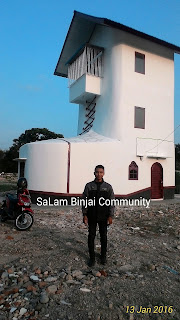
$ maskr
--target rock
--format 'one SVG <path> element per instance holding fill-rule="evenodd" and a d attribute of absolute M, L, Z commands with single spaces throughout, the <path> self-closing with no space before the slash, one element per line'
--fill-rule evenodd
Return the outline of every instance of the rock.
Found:
<path fill-rule="evenodd" d="M 57 290 L 57 286 L 55 285 L 51 285 L 53 286 L 49 286 L 46 290 L 48 291 L 48 293 L 52 294 L 56 294 L 55 293 Z"/>
<path fill-rule="evenodd" d="M 39 268 L 35 269 L 35 274 L 41 275 L 39 274 L 41 274 L 41 270 L 42 269 Z"/>
<path fill-rule="evenodd" d="M 56 292 L 56 294 L 61 294 L 63 292 L 62 288 L 59 288 Z"/>
<path fill-rule="evenodd" d="M 7 272 L 3 272 L 1 276 L 2 281 L 3 280 L 7 280 L 9 275 Z"/>
<path fill-rule="evenodd" d="M 131 265 L 129 264 L 125 265 L 124 265 L 120 267 L 119 268 L 119 272 L 125 273 L 129 271 L 131 271 L 135 268 Z"/>
<path fill-rule="evenodd" d="M 109 309 L 113 309 L 113 303 L 109 303 Z"/>
<path fill-rule="evenodd" d="M 33 282 L 39 282 L 40 280 L 37 276 L 33 275 L 31 275 L 30 278 Z"/>
<path fill-rule="evenodd" d="M 25 308 L 21 308 L 19 313 L 21 316 L 25 314 L 27 311 L 27 309 Z"/>
<path fill-rule="evenodd" d="M 8 274 L 10 274 L 14 273 L 14 268 L 10 268 L 7 270 Z"/>
<path fill-rule="evenodd" d="M 139 227 L 132 227 L 130 228 L 133 232 L 138 231 L 141 229 Z"/>
<path fill-rule="evenodd" d="M 46 280 L 48 282 L 53 282 L 57 281 L 57 277 L 47 277 Z"/>
<path fill-rule="evenodd" d="M 154 271 L 156 268 L 156 266 L 152 264 L 151 264 L 147 265 L 147 266 L 150 271 Z"/>
<path fill-rule="evenodd" d="M 41 292 L 40 299 L 40 303 L 45 304 L 49 301 L 49 299 L 48 295 L 44 292 L 42 294 Z"/>
<path fill-rule="evenodd" d="M 92 274 L 95 278 L 97 276 L 95 275 L 99 272 L 96 268 L 96 270 L 92 270 Z"/>
<path fill-rule="evenodd" d="M 85 287 L 79 289 L 82 291 L 85 292 L 91 292 L 91 290 L 87 288 L 83 288 Z"/>
<path fill-rule="evenodd" d="M 97 277 L 101 277 L 101 272 L 98 271 L 95 275 Z"/>
<path fill-rule="evenodd" d="M 71 246 L 73 244 L 70 242 L 66 242 L 66 245 Z"/>
<path fill-rule="evenodd" d="M 65 282 L 68 284 L 81 284 L 81 282 L 74 280 L 69 280 Z"/>
<path fill-rule="evenodd" d="M 27 291 L 30 292 L 37 291 L 37 290 L 33 285 L 32 287 L 31 285 L 27 287 Z"/>
<path fill-rule="evenodd" d="M 17 293 L 16 293 L 11 297 L 14 299 L 18 297 L 19 295 L 18 291 Z"/>
<path fill-rule="evenodd" d="M 61 272 L 59 275 L 60 278 L 64 279 L 66 277 L 66 273 L 65 272 Z"/>
<path fill-rule="evenodd" d="M 19 275 L 15 273 L 10 273 L 9 276 L 10 279 L 15 279 L 19 277 Z"/>
<path fill-rule="evenodd" d="M 40 281 L 42 282 L 39 282 L 39 288 L 42 288 L 46 286 L 47 284 L 48 283 L 44 281 Z"/>
<path fill-rule="evenodd" d="M 76 270 L 72 272 L 72 277 L 75 277 L 82 276 L 82 271 L 78 270 Z"/>
<path fill-rule="evenodd" d="M 94 314 L 90 311 L 89 313 L 88 311 L 88 319 L 91 319 L 92 318 L 92 314 Z"/>
<path fill-rule="evenodd" d="M 179 246 L 178 244 L 177 249 L 180 250 L 180 245 Z"/>
<path fill-rule="evenodd" d="M 12 307 L 10 310 L 10 313 L 12 313 L 18 309 L 16 307 Z"/>
<path fill-rule="evenodd" d="M 68 280 L 72 280 L 73 279 L 71 275 L 69 273 L 66 277 L 66 282 Z"/>
<path fill-rule="evenodd" d="M 13 287 L 12 290 L 13 295 L 14 294 L 19 292 L 19 287 Z"/>
<path fill-rule="evenodd" d="M 103 270 L 100 270 L 101 275 L 105 277 L 107 277 L 107 272 Z"/>
<path fill-rule="evenodd" d="M 21 305 L 21 302 L 19 301 L 15 301 L 14 304 L 17 308 L 18 307 Z"/>
<path fill-rule="evenodd" d="M 25 275 L 24 275 L 22 279 L 24 283 L 28 282 L 29 280 L 29 276 Z"/>
<path fill-rule="evenodd" d="M 60 302 L 65 305 L 71 306 L 71 303 L 69 303 L 63 300 L 60 301 Z"/>
<path fill-rule="evenodd" d="M 5 239 L 9 240 L 13 240 L 14 238 L 11 236 L 9 235 L 5 237 L 7 238 Z"/>

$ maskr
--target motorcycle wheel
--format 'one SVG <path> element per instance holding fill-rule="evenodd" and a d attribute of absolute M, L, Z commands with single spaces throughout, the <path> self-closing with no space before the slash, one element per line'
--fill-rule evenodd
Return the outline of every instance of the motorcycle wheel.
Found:
<path fill-rule="evenodd" d="M 17 218 L 15 220 L 15 226 L 18 230 L 23 231 L 30 229 L 34 221 L 33 215 L 29 212 L 28 211 L 24 211 L 24 212 L 17 216 Z"/>

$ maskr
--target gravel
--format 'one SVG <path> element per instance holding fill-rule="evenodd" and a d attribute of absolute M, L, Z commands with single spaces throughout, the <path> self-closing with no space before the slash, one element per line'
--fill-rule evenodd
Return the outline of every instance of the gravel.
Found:
<path fill-rule="evenodd" d="M 0 312 L 0 320 L 17 319 L 83 320 L 114 320 L 118 319 L 123 320 L 146 320 L 150 319 L 159 320 L 180 320 L 180 257 L 179 253 L 180 243 L 180 201 L 175 203 L 171 201 L 153 205 L 146 209 L 137 207 L 117 207 L 116 213 L 113 223 L 108 232 L 108 263 L 103 267 L 100 263 L 100 240 L 98 232 L 96 239 L 96 264 L 92 269 L 87 266 L 88 257 L 87 242 L 88 229 L 83 223 L 80 208 L 76 207 L 48 208 L 40 209 L 35 207 L 35 223 L 29 231 L 21 232 L 15 230 L 12 221 L 0 224 Z"/>

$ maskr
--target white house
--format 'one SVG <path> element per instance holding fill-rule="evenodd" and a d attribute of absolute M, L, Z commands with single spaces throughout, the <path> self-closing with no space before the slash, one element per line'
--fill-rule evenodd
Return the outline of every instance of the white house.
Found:
<path fill-rule="evenodd" d="M 79 105 L 78 137 L 49 140 L 26 144 L 20 148 L 19 169 L 25 163 L 25 176 L 28 180 L 30 190 L 33 196 L 41 195 L 46 198 L 50 193 L 52 197 L 62 197 L 74 195 L 81 195 L 86 182 L 93 179 L 93 171 L 96 164 L 103 164 L 105 168 L 105 180 L 112 184 L 117 197 L 144 197 L 157 199 L 164 198 L 173 198 L 175 182 L 174 123 L 174 53 L 180 53 L 180 48 L 174 45 L 110 20 L 87 15 L 75 11 L 54 74 L 68 78 L 69 82 L 69 101 Z"/>

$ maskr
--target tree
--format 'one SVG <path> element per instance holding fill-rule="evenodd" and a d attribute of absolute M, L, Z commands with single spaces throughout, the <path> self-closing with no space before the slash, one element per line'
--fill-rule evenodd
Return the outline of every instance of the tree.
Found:
<path fill-rule="evenodd" d="M 65 137 L 61 134 L 57 134 L 51 131 L 50 131 L 46 128 L 34 128 L 27 130 L 19 136 L 19 138 L 13 140 L 13 144 L 5 153 L 4 157 L 2 161 L 2 170 L 5 172 L 17 172 L 17 163 L 13 161 L 14 158 L 18 158 L 19 152 L 19 148 L 23 145 L 27 143 L 43 140 L 47 140 L 52 139 L 61 138 Z"/>
<path fill-rule="evenodd" d="M 61 134 L 57 134 L 51 131 L 50 131 L 46 128 L 33 128 L 31 129 L 26 131 L 20 135 L 18 139 L 14 139 L 13 142 L 14 142 L 12 147 L 18 148 L 18 149 L 23 145 L 27 143 L 43 140 L 54 139 L 58 138 L 62 138 L 65 137 Z"/>
<path fill-rule="evenodd" d="M 5 155 L 5 151 L 4 151 L 0 149 L 0 172 L 4 171 L 3 170 L 3 160 Z"/>
<path fill-rule="evenodd" d="M 180 170 L 180 144 L 176 144 L 175 149 L 175 153 L 176 165 L 175 169 L 176 167 L 176 170 Z"/>

